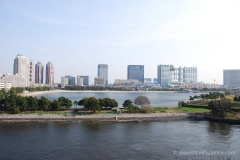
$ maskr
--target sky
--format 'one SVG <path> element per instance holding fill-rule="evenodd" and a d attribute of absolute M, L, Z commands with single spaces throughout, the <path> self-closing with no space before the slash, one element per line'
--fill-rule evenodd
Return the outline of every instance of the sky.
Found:
<path fill-rule="evenodd" d="M 20 54 L 32 60 L 36 63 L 40 60 L 45 66 L 49 60 L 54 64 L 55 70 L 55 83 L 61 83 L 61 76 L 68 75 L 86 75 L 90 76 L 90 83 L 94 83 L 93 78 L 97 76 L 97 68 L 98 64 L 108 64 L 109 83 L 114 83 L 114 79 L 127 79 L 127 65 L 144 65 L 145 69 L 145 78 L 157 78 L 157 68 L 158 64 L 173 65 L 176 67 L 198 67 L 198 82 L 213 83 L 223 84 L 223 69 L 240 69 L 240 22 L 239 18 L 240 12 L 240 0 L 121 0 L 53 0 L 49 1 L 45 0 L 0 0 L 0 74 L 13 73 L 13 63 L 16 56 Z"/>

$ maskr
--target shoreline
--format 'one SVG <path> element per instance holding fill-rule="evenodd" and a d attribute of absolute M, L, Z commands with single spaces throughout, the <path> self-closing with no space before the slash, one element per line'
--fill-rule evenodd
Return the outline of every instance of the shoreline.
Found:
<path fill-rule="evenodd" d="M 0 123 L 13 123 L 26 122 L 47 123 L 52 122 L 71 123 L 92 122 L 133 122 L 152 121 L 173 120 L 177 120 L 189 118 L 194 118 L 203 119 L 203 114 L 178 113 L 153 113 L 151 114 L 103 114 L 81 115 L 70 115 L 62 116 L 64 115 L 46 114 L 18 114 L 14 115 L 6 114 L 0 114 Z"/>
<path fill-rule="evenodd" d="M 73 92 L 77 93 L 80 92 L 78 93 L 83 92 L 94 92 L 92 93 L 100 92 L 104 93 L 105 92 L 119 93 L 117 92 L 121 93 L 119 92 L 125 93 L 123 92 L 128 93 L 139 93 L 137 92 L 145 93 L 149 93 L 153 92 L 151 93 L 158 92 L 175 92 L 173 91 L 112 91 L 106 90 L 102 91 L 88 90 L 50 90 L 48 91 L 38 91 L 32 92 L 22 93 L 19 95 L 27 96 L 38 95 L 46 93 L 46 94 L 51 93 L 59 93 L 64 92 L 66 93 L 71 92 L 75 93 Z"/>

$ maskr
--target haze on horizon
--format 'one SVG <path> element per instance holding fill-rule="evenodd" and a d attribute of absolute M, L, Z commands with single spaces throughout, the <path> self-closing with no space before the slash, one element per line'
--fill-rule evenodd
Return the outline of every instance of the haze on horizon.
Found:
<path fill-rule="evenodd" d="M 97 76 L 97 64 L 108 64 L 109 70 L 109 83 L 113 83 L 115 79 L 127 79 L 127 66 L 138 64 L 145 66 L 145 78 L 153 78 L 157 77 L 157 65 L 162 64 L 186 67 L 196 66 L 198 69 L 198 82 L 202 81 L 206 83 L 214 83 L 214 78 L 218 84 L 223 84 L 223 69 L 240 69 L 239 60 L 240 46 L 240 23 L 239 19 L 240 11 L 240 1 L 236 0 L 231 0 L 227 1 L 221 0 L 173 0 L 169 1 L 157 0 L 123 0 L 119 1 L 105 0 L 100 1 L 96 0 L 83 0 L 79 1 L 75 0 L 65 1 L 53 0 L 49 1 L 35 0 L 23 0 L 19 1 L 15 0 L 0 0 L 0 74 L 13 73 L 13 62 L 17 54 L 21 54 L 32 60 L 36 63 L 40 60 L 45 66 L 48 61 L 52 61 L 55 67 L 55 83 L 61 82 L 61 77 L 67 74 L 89 75 L 93 84 L 93 78 Z"/>

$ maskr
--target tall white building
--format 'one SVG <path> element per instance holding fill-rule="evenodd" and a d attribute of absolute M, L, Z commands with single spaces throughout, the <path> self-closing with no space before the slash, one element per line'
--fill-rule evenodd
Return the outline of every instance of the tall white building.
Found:
<path fill-rule="evenodd" d="M 196 83 L 197 81 L 197 68 L 195 67 L 184 67 L 182 68 L 183 78 L 183 82 L 190 83 Z"/>
<path fill-rule="evenodd" d="M 43 82 L 44 68 L 43 64 L 39 61 L 35 66 L 35 83 L 40 84 L 44 83 Z"/>
<path fill-rule="evenodd" d="M 61 87 L 63 88 L 68 85 L 68 78 L 64 77 L 66 76 L 61 76 Z"/>
<path fill-rule="evenodd" d="M 79 76 L 77 76 L 77 86 L 83 86 L 83 78 L 82 78 Z"/>
<path fill-rule="evenodd" d="M 18 54 L 14 60 L 13 74 L 15 75 L 19 75 L 23 76 L 26 80 L 27 82 L 26 87 L 28 87 L 32 82 L 33 84 L 35 80 L 34 75 L 34 61 L 30 60 L 29 59 L 25 57 L 20 54 Z"/>
<path fill-rule="evenodd" d="M 157 72 L 158 78 L 157 76 L 158 82 L 162 87 L 164 83 L 173 83 L 177 84 L 188 83 L 196 83 L 197 81 L 197 68 L 195 67 L 183 67 L 176 68 L 172 65 L 158 65 L 157 68 Z"/>
<path fill-rule="evenodd" d="M 52 63 L 52 62 L 49 61 L 46 65 L 46 76 L 45 74 L 46 79 L 45 83 L 48 84 L 54 84 L 54 67 Z"/>

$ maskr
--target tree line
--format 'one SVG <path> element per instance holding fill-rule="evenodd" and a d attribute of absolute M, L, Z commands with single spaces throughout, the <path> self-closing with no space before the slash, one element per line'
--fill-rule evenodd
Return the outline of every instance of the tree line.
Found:
<path fill-rule="evenodd" d="M 202 94 L 198 96 L 197 95 L 191 96 L 189 98 L 190 102 L 191 100 L 200 99 L 205 100 L 206 98 L 206 100 L 210 99 L 210 100 L 222 98 L 225 98 L 225 94 L 218 92 L 209 92 L 209 94 Z"/>
<path fill-rule="evenodd" d="M 77 106 L 82 106 L 86 111 L 89 110 L 93 113 L 96 111 L 100 111 L 103 109 L 110 109 L 116 107 L 118 107 L 118 103 L 116 100 L 108 98 L 100 98 L 98 99 L 94 97 L 84 98 L 78 101 L 73 102 L 69 99 L 65 97 L 60 97 L 56 100 L 50 100 L 43 96 L 39 98 L 31 96 L 21 96 L 17 94 L 17 90 L 15 89 L 10 89 L 8 92 L 3 89 L 1 90 L 0 91 L 0 110 L 5 111 L 9 113 L 18 113 L 23 112 L 28 110 L 33 111 L 53 111 L 66 110 L 70 109 L 73 105 L 77 108 Z M 143 106 L 151 104 L 147 97 L 143 96 L 139 96 L 135 99 L 134 104 L 133 106 L 133 102 L 129 99 L 124 101 L 123 106 L 126 110 L 127 109 L 130 113 L 139 111 L 137 105 Z"/>
<path fill-rule="evenodd" d="M 72 105 L 72 101 L 67 98 L 63 97 L 60 97 L 56 100 L 52 100 L 54 101 L 49 100 L 43 96 L 39 99 L 35 97 L 29 96 L 24 97 L 17 94 L 16 93 L 14 89 L 12 89 L 7 92 L 4 90 L 0 90 L 0 110 L 5 111 L 9 113 L 18 113 L 23 112 L 27 110 L 35 111 L 39 110 L 46 111 L 56 111 L 60 110 L 69 109 Z"/>

